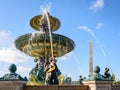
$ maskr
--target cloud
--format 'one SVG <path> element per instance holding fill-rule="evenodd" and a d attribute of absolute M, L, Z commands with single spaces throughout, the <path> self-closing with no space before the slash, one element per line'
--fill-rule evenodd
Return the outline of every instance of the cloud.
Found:
<path fill-rule="evenodd" d="M 71 51 L 70 53 L 68 53 L 65 55 L 61 57 L 60 56 L 60 60 L 70 60 L 72 55 Z"/>
<path fill-rule="evenodd" d="M 95 28 L 98 30 L 102 28 L 103 27 L 103 23 L 98 23 Z"/>
<path fill-rule="evenodd" d="M 0 47 L 5 46 L 9 46 L 11 42 L 11 41 L 12 37 L 11 39 L 12 36 L 10 32 L 9 31 L 1 30 L 0 31 Z M 8 41 L 9 41 L 9 42 L 8 43 Z"/>
<path fill-rule="evenodd" d="M 20 66 L 17 67 L 17 72 L 23 73 L 30 72 L 32 68 L 29 67 L 29 68 L 24 67 Z"/>
<path fill-rule="evenodd" d="M 22 53 L 21 53 L 17 50 L 15 48 L 13 44 L 13 40 L 11 32 L 6 30 L 0 30 L 0 60 L 1 62 L 10 63 L 19 63 L 26 62 L 27 61 L 27 57 Z"/>
<path fill-rule="evenodd" d="M 95 34 L 93 33 L 91 29 L 84 25 L 82 25 L 77 28 L 78 29 L 83 30 L 91 34 L 95 39 L 100 48 L 103 55 L 106 56 L 105 50 L 104 49 L 100 42 L 97 38 Z"/>
<path fill-rule="evenodd" d="M 12 34 L 8 31 L 3 30 L 2 32 L 0 29 L 0 39 L 1 41 L 9 39 L 11 35 Z"/>
<path fill-rule="evenodd" d="M 27 60 L 26 56 L 23 54 L 19 52 L 15 49 L 13 48 L 11 48 L 7 47 L 9 48 L 4 48 L 0 49 L 0 61 L 8 63 L 20 63 L 28 61 Z"/>
<path fill-rule="evenodd" d="M 95 11 L 97 11 L 103 8 L 104 4 L 104 0 L 97 0 L 93 2 L 91 2 L 91 5 L 89 9 Z"/>
<path fill-rule="evenodd" d="M 62 56 L 61 59 L 62 60 L 67 60 L 68 59 L 68 55 L 64 55 L 66 56 Z"/>

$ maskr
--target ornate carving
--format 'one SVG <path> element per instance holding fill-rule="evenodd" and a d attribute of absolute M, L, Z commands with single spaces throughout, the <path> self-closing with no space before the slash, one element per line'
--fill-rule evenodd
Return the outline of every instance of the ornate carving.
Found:
<path fill-rule="evenodd" d="M 32 41 L 30 41 L 30 36 L 33 34 L 26 34 L 21 36 L 15 41 L 15 44 L 16 48 L 30 56 L 35 57 L 40 57 L 38 56 L 42 55 L 42 57 L 48 57 L 48 54 L 49 56 L 51 52 L 49 51 L 51 51 L 50 48 L 51 50 L 49 34 L 36 34 L 32 39 Z M 52 40 L 53 44 L 52 42 L 53 48 L 53 56 L 55 57 L 59 57 L 64 55 L 69 52 L 73 50 L 75 46 L 74 42 L 70 39 L 69 38 L 62 35 L 56 34 L 52 34 Z"/>
<path fill-rule="evenodd" d="M 30 20 L 30 24 L 33 29 L 34 27 L 34 29 L 39 31 L 43 29 L 43 25 L 42 27 L 43 24 L 45 28 L 45 24 L 47 24 L 47 20 L 45 20 L 43 19 L 42 21 L 42 15 L 39 15 L 34 17 Z M 60 26 L 60 21 L 55 17 L 49 15 L 48 17 L 49 17 L 51 29 L 53 31 L 57 30 Z M 42 25 L 41 26 L 41 24 L 42 24 Z M 47 30 L 48 30 L 48 29 L 47 28 Z"/>

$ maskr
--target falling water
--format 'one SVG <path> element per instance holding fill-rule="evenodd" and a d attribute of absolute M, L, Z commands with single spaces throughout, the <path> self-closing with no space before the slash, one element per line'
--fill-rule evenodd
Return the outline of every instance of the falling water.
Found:
<path fill-rule="evenodd" d="M 49 17 L 48 12 L 46 8 L 42 8 L 42 17 L 40 18 L 40 22 L 41 22 L 43 21 L 41 20 L 46 20 L 45 24 L 46 22 L 47 24 L 48 30 L 50 38 L 51 54 L 51 57 L 54 58 L 53 54 L 53 50 L 52 39 L 52 34 L 51 30 Z M 31 34 L 29 39 L 28 42 L 29 47 L 31 47 L 31 43 L 32 43 L 34 37 L 38 35 L 45 34 L 47 32 L 43 30 L 43 28 L 39 28 L 42 30 L 40 30 L 37 32 L 35 32 Z M 26 51 L 29 52 L 30 50 L 29 51 L 30 48 Z M 41 25 L 42 23 L 39 24 Z"/>
<path fill-rule="evenodd" d="M 32 48 L 31 43 L 33 42 L 33 38 L 36 36 L 38 36 L 45 33 L 46 32 L 40 31 L 35 31 L 37 32 L 32 32 L 34 33 L 30 34 L 28 42 L 28 47 L 30 48 L 27 48 L 27 52 L 28 54 L 31 50 L 31 46 Z"/>
<path fill-rule="evenodd" d="M 80 73 L 79 72 L 80 76 L 82 74 L 80 68 L 79 61 L 75 53 L 72 51 L 72 53 L 75 59 L 75 61 L 77 65 L 78 69 Z"/>
<path fill-rule="evenodd" d="M 42 13 L 43 18 L 41 19 L 46 18 L 47 19 L 48 31 L 49 29 L 50 40 L 51 52 L 52 58 L 54 58 L 53 54 L 53 50 L 52 39 L 52 34 L 50 24 L 50 22 L 47 9 L 45 7 L 43 10 L 43 15 Z"/>
<path fill-rule="evenodd" d="M 78 27 L 78 29 L 83 30 L 91 34 L 93 36 L 91 37 L 95 37 L 94 38 L 97 42 L 101 50 L 103 55 L 106 56 L 107 56 L 105 51 L 99 40 L 98 40 L 96 36 L 92 31 L 91 29 L 86 26 L 82 25 Z"/>

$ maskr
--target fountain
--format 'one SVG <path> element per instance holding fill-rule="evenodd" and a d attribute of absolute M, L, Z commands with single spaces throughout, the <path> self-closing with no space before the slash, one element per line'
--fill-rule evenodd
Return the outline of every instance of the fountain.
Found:
<path fill-rule="evenodd" d="M 2 77 L 0 79 L 0 90 L 112 90 L 112 86 L 113 80 L 109 72 L 109 67 L 105 68 L 105 75 L 101 75 L 100 72 L 100 67 L 98 66 L 95 67 L 94 72 L 95 73 L 90 74 L 90 75 L 87 79 L 83 79 L 81 75 L 80 78 L 80 82 L 78 83 L 73 83 L 73 86 L 71 82 L 72 81 L 71 77 L 67 77 L 65 81 L 69 83 L 65 84 L 67 83 L 62 84 L 63 82 L 63 78 L 64 78 L 57 66 L 56 61 L 57 63 L 57 58 L 65 55 L 73 50 L 75 46 L 74 41 L 67 37 L 62 35 L 53 33 L 55 31 L 60 28 L 60 22 L 57 18 L 50 15 L 46 9 L 44 9 L 41 15 L 38 15 L 34 17 L 30 20 L 30 24 L 33 29 L 37 30 L 37 32 L 31 33 L 26 34 L 19 37 L 14 42 L 17 49 L 26 54 L 34 58 L 35 63 L 36 61 L 36 66 L 30 71 L 29 75 L 29 79 L 28 81 L 26 77 L 24 78 L 20 76 L 20 75 L 16 73 L 17 68 L 15 64 L 10 65 L 9 69 L 10 73 L 6 74 Z"/>
<path fill-rule="evenodd" d="M 34 61 L 37 63 L 35 68 L 32 69 L 30 73 L 29 78 L 28 84 L 31 85 L 41 85 L 43 84 L 48 85 L 55 84 L 59 84 L 58 78 L 61 74 L 61 73 L 56 64 L 56 58 L 63 56 L 68 53 L 72 51 L 73 50 L 75 46 L 74 41 L 73 41 L 69 38 L 65 36 L 58 34 L 52 33 L 61 27 L 60 26 L 60 22 L 57 18 L 50 15 L 46 9 L 44 9 L 41 15 L 38 15 L 34 17 L 30 20 L 30 24 L 33 29 L 37 30 L 37 32 L 33 33 L 29 33 L 21 36 L 16 39 L 15 41 L 15 45 L 17 49 L 26 54 L 34 58 Z M 53 71 L 53 76 L 50 74 L 48 73 L 52 73 Z M 58 72 L 57 73 L 57 74 L 54 73 Z M 49 77 L 51 78 L 48 78 Z"/>

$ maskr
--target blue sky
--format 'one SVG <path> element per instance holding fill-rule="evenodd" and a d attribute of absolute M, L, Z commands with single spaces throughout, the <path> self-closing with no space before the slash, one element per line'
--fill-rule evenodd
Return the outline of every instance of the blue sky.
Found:
<path fill-rule="evenodd" d="M 120 52 L 119 54 L 120 48 L 120 17 L 119 19 L 120 14 L 119 9 L 120 9 L 119 5 L 120 1 L 118 0 L 115 1 L 111 0 L 58 0 L 60 1 L 52 0 L 0 0 L 0 77 L 9 72 L 8 68 L 11 63 L 15 63 L 17 65 L 18 69 L 17 73 L 23 76 L 28 76 L 29 72 L 35 65 L 33 58 L 22 53 L 18 50 L 16 50 L 14 46 L 14 42 L 18 37 L 27 33 L 31 33 L 36 31 L 34 30 L 33 30 L 29 24 L 30 19 L 35 16 L 41 14 L 41 8 L 42 6 L 48 8 L 49 5 L 50 9 L 50 14 L 53 16 L 57 17 L 61 22 L 61 26 L 58 30 L 54 32 L 59 34 L 64 35 L 70 38 L 74 41 L 76 45 L 74 50 L 70 53 L 62 57 L 58 58 L 58 60 L 57 64 L 63 75 L 65 75 L 69 76 L 73 78 L 73 80 L 78 80 L 80 74 L 82 74 L 84 78 L 88 76 L 89 52 L 89 41 L 92 40 L 93 42 L 93 63 L 94 67 L 98 65 L 101 69 L 101 74 L 105 73 L 104 72 L 104 68 L 109 66 L 110 70 L 110 73 L 116 75 L 116 79 L 120 79 L 119 67 L 120 65 L 119 61 L 120 57 Z"/>

